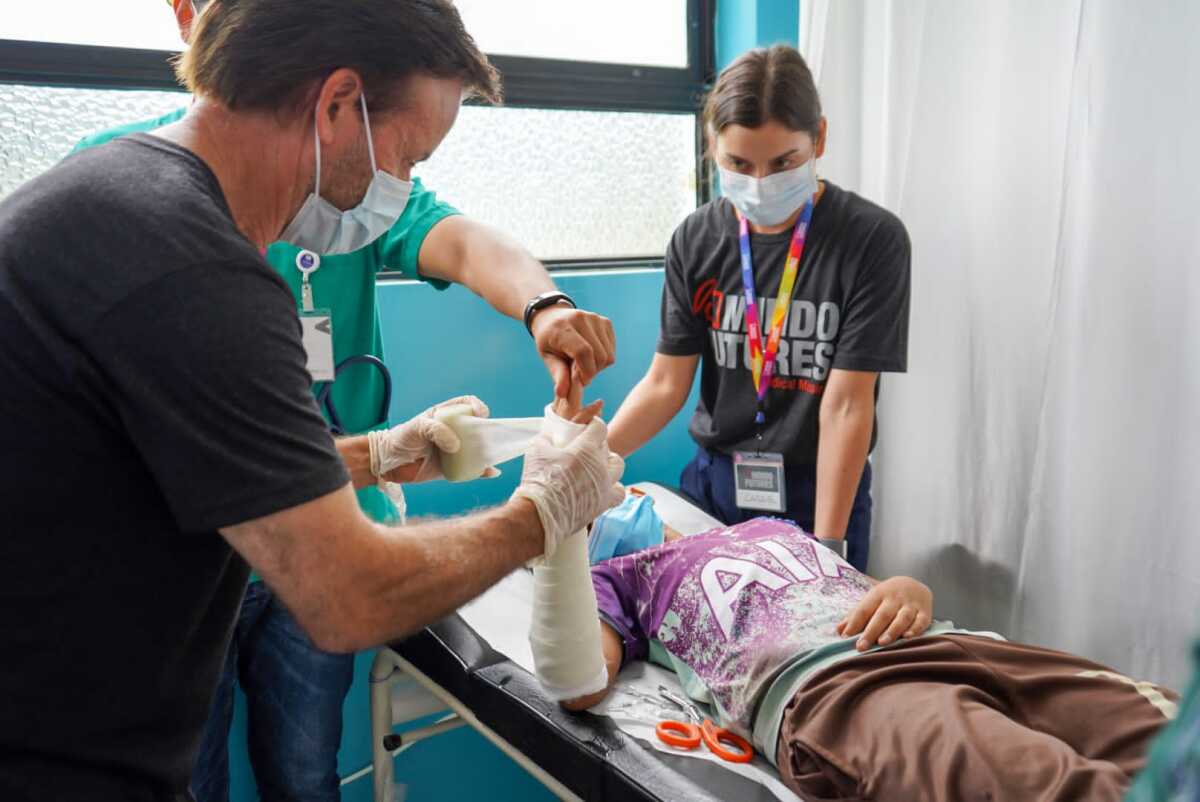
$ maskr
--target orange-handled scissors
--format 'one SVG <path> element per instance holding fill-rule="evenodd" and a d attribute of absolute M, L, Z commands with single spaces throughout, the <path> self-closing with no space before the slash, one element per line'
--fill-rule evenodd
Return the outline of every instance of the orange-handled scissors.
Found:
<path fill-rule="evenodd" d="M 664 686 L 659 686 L 659 695 L 684 712 L 689 722 L 665 720 L 656 724 L 656 735 L 663 742 L 669 745 L 686 749 L 697 749 L 702 741 L 712 753 L 723 760 L 735 763 L 748 763 L 753 759 L 754 751 L 750 743 L 740 736 L 724 728 L 719 727 L 706 717 L 701 716 L 698 710 L 689 701 L 674 693 Z"/>

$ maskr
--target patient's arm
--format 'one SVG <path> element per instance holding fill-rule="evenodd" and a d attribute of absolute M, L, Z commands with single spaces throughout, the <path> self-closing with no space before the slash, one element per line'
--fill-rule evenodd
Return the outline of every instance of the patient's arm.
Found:
<path fill-rule="evenodd" d="M 601 625 L 601 645 L 607 668 L 608 680 L 606 687 L 600 691 L 587 696 L 562 701 L 561 705 L 567 710 L 580 711 L 587 709 L 603 700 L 607 695 L 621 667 L 623 652 L 623 647 L 621 638 L 614 628 L 602 620 Z"/>

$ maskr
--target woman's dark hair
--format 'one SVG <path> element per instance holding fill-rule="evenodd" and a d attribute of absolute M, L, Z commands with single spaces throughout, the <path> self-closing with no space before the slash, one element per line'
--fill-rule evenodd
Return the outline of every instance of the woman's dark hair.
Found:
<path fill-rule="evenodd" d="M 193 93 L 211 97 L 232 109 L 282 112 L 285 116 L 306 111 L 317 85 L 338 68 L 351 68 L 360 75 L 369 107 L 385 111 L 402 104 L 403 79 L 420 74 L 461 80 L 469 93 L 495 103 L 501 95 L 499 74 L 467 32 L 453 3 L 444 0 L 214 0 L 197 19 L 188 48 L 175 63 L 178 77 Z"/>
<path fill-rule="evenodd" d="M 811 71 L 801 55 L 793 48 L 783 45 L 775 45 L 769 48 L 753 49 L 740 56 L 722 71 L 707 98 L 703 112 L 703 120 L 706 130 L 714 136 L 731 124 L 756 129 L 772 119 L 792 130 L 808 132 L 815 141 L 820 136 L 821 104 Z"/>

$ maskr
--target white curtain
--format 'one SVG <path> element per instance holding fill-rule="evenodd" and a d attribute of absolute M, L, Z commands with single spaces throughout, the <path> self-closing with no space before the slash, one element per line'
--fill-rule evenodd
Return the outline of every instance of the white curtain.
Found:
<path fill-rule="evenodd" d="M 913 295 L 908 375 L 884 378 L 881 400 L 872 567 L 876 575 L 913 574 L 933 585 L 939 614 L 968 626 L 1000 629 L 1013 638 L 1080 653 L 1140 678 L 1181 686 L 1188 675 L 1187 646 L 1200 630 L 1200 218 L 1200 6 L 1188 0 L 1131 3 L 1114 0 L 1012 0 L 1000 3 L 918 0 L 803 0 L 800 42 L 817 75 L 831 132 L 821 174 L 899 213 L 913 240 Z"/>

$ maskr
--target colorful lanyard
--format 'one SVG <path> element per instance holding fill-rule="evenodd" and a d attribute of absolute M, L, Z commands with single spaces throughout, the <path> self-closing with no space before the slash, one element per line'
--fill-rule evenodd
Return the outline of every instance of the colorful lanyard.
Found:
<path fill-rule="evenodd" d="M 749 224 L 746 218 L 738 211 L 741 265 L 745 299 L 745 311 L 751 354 L 751 364 L 758 400 L 755 422 L 761 426 L 765 421 L 764 402 L 775 368 L 775 361 L 784 324 L 794 291 L 796 278 L 813 210 L 813 199 L 810 198 L 804 207 L 794 229 L 781 283 L 772 316 L 767 345 L 764 352 L 751 257 Z"/>

